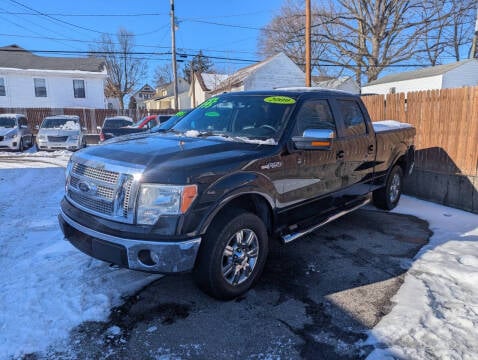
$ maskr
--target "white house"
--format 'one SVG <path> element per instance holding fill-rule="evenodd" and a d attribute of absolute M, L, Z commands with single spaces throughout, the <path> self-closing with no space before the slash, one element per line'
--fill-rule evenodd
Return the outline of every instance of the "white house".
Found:
<path fill-rule="evenodd" d="M 220 83 L 224 81 L 229 75 L 223 74 L 204 73 L 198 72 L 194 72 L 188 94 L 191 100 L 191 107 L 193 108 L 200 104 L 210 97 L 210 93 L 218 87 Z"/>
<path fill-rule="evenodd" d="M 155 93 L 155 91 L 149 84 L 145 84 L 138 90 L 131 95 L 132 96 L 130 97 L 135 99 L 136 107 L 136 109 L 144 109 L 146 108 L 145 101 L 150 99 L 154 97 Z"/>
<path fill-rule="evenodd" d="M 240 69 L 236 72 L 221 82 L 214 90 L 210 92 L 211 95 L 225 92 L 272 89 L 280 87 L 285 87 L 304 86 L 305 82 L 305 74 L 294 62 L 283 53 L 279 53 L 266 59 L 262 62 Z"/>
<path fill-rule="evenodd" d="M 469 59 L 449 64 L 425 68 L 419 70 L 399 73 L 385 76 L 377 80 L 373 81 L 362 87 L 362 94 L 382 94 L 406 92 L 425 90 L 430 90 L 461 87 L 478 85 L 478 59 Z"/>
<path fill-rule="evenodd" d="M 104 82 L 107 76 L 106 68 L 101 60 L 94 58 L 70 58 L 38 56 L 16 45 L 0 47 L 0 107 L 19 108 L 45 107 L 52 108 L 80 107 L 85 108 L 105 108 Z"/>

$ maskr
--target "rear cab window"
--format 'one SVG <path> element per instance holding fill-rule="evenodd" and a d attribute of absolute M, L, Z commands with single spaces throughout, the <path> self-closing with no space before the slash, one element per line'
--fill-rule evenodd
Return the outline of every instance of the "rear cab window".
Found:
<path fill-rule="evenodd" d="M 364 116 L 361 109 L 359 105 L 355 100 L 351 99 L 337 99 L 336 101 L 343 120 L 343 136 L 347 137 L 367 134 L 367 129 Z"/>

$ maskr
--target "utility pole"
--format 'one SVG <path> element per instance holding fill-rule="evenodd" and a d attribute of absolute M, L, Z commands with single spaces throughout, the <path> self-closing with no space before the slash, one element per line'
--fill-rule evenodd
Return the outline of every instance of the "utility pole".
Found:
<path fill-rule="evenodd" d="M 311 4 L 310 0 L 306 0 L 306 13 L 305 36 L 305 54 L 306 60 L 305 58 L 306 67 L 305 65 L 306 84 L 307 88 L 311 86 Z"/>
<path fill-rule="evenodd" d="M 177 69 L 176 56 L 175 33 L 175 27 L 174 4 L 174 0 L 170 0 L 171 8 L 170 12 L 171 20 L 171 29 L 172 51 L 172 66 L 173 72 L 174 94 L 174 110 L 178 110 L 178 90 Z"/>

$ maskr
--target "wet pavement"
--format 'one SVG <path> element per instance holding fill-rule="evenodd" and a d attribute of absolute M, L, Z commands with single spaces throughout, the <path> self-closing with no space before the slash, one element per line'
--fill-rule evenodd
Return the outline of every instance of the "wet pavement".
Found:
<path fill-rule="evenodd" d="M 126 300 L 122 306 L 112 309 L 109 322 L 86 322 L 72 330 L 67 350 L 52 350 L 47 354 L 48 358 L 74 359 L 336 359 L 364 359 L 372 349 L 364 343 L 368 332 L 393 306 L 390 300 L 402 283 L 404 275 L 417 251 L 428 242 L 431 233 L 426 222 L 411 216 L 382 212 L 368 207 L 346 216 L 290 244 L 272 246 L 267 265 L 259 284 L 244 296 L 229 302 L 219 302 L 205 295 L 196 288 L 189 274 L 166 276 L 150 284 Z M 42 358 L 31 353 L 31 359 Z"/>

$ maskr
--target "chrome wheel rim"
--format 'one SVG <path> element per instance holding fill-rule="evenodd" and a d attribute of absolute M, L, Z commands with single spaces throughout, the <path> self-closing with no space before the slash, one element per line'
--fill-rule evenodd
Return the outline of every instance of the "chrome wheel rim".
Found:
<path fill-rule="evenodd" d="M 252 273 L 257 263 L 259 252 L 259 241 L 255 232 L 249 229 L 241 229 L 231 236 L 224 250 L 222 258 L 222 277 L 231 285 L 236 286 L 242 283 L 248 279 Z"/>
<path fill-rule="evenodd" d="M 393 177 L 390 186 L 389 198 L 392 203 L 393 203 L 397 200 L 400 194 L 401 186 L 401 180 L 399 174 L 395 173 Z"/>

